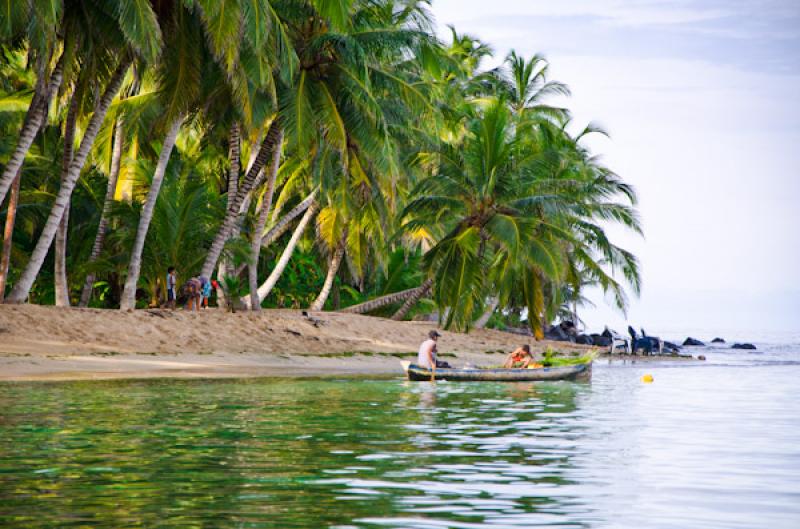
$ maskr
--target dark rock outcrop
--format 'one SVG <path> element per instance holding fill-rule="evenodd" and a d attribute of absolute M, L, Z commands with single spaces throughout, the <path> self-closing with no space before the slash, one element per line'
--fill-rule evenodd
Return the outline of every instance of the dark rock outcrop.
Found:
<path fill-rule="evenodd" d="M 685 341 L 684 341 L 682 345 L 685 346 L 703 346 L 705 345 L 702 341 L 695 339 L 691 337 L 687 337 Z"/>
<path fill-rule="evenodd" d="M 594 341 L 590 335 L 582 334 L 581 334 L 576 337 L 576 343 L 586 345 L 594 345 Z"/>
<path fill-rule="evenodd" d="M 756 346 L 750 343 L 735 343 L 730 347 L 733 349 L 753 350 L 757 350 Z"/>
<path fill-rule="evenodd" d="M 719 337 L 715 337 L 711 342 L 712 343 L 725 343 L 725 340 Z"/>
<path fill-rule="evenodd" d="M 612 338 L 610 336 L 606 336 L 602 334 L 590 334 L 591 338 L 594 345 L 604 347 L 610 346 L 612 342 Z"/>
<path fill-rule="evenodd" d="M 667 352 L 674 353 L 680 352 L 680 346 L 671 342 L 667 341 L 663 342 L 663 350 Z"/>
<path fill-rule="evenodd" d="M 550 340 L 575 342 L 577 338 L 577 330 L 573 322 L 567 320 L 552 326 L 544 333 L 545 338 Z"/>

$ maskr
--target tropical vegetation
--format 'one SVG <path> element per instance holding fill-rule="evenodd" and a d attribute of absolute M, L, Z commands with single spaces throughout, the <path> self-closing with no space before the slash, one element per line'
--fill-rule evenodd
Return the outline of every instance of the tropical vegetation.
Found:
<path fill-rule="evenodd" d="M 549 78 L 547 61 L 539 55 L 526 59 L 512 50 L 500 67 L 485 69 L 493 51 L 477 38 L 452 31 L 447 39 L 435 35 L 428 0 L 4 0 L 0 17 L 0 208 L 4 229 L 0 277 L 0 296 L 7 303 L 33 303 L 131 309 L 164 303 L 166 267 L 175 266 L 182 281 L 198 275 L 219 280 L 217 304 L 231 308 L 291 307 L 366 313 L 402 319 L 435 313 L 447 329 L 510 325 L 524 320 L 539 339 L 547 323 L 584 303 L 586 287 L 600 287 L 624 310 L 627 291 L 639 292 L 637 258 L 610 241 L 605 230 L 614 223 L 640 233 L 635 191 L 588 150 L 585 136 L 604 132 L 593 125 L 580 127 L 563 106 L 569 88 Z"/>

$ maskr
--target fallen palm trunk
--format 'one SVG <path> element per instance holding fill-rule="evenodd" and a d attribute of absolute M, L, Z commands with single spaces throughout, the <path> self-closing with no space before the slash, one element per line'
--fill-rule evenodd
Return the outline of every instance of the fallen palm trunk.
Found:
<path fill-rule="evenodd" d="M 368 313 L 383 307 L 389 305 L 404 301 L 417 294 L 424 287 L 420 286 L 389 294 L 355 305 L 347 307 L 338 312 L 360 314 Z"/>
<path fill-rule="evenodd" d="M 407 314 L 422 297 L 428 294 L 433 284 L 433 279 L 427 279 L 419 289 L 413 295 L 409 297 L 403 305 L 392 317 L 393 320 L 398 321 L 403 320 Z"/>

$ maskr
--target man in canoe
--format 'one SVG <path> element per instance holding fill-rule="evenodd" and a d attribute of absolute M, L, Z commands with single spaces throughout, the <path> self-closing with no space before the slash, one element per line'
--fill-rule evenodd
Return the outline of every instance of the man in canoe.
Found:
<path fill-rule="evenodd" d="M 423 342 L 420 346 L 418 354 L 417 365 L 428 369 L 437 368 L 450 368 L 451 366 L 446 362 L 441 362 L 437 360 L 437 340 L 441 335 L 435 330 L 431 330 L 429 333 L 429 338 Z"/>
<path fill-rule="evenodd" d="M 503 367 L 504 368 L 526 368 L 533 362 L 533 358 L 531 354 L 529 345 L 525 344 L 508 355 Z"/>

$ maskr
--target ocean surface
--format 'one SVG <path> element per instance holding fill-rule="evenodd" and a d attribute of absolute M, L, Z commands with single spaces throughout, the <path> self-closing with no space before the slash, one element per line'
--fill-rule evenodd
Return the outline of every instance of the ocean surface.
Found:
<path fill-rule="evenodd" d="M 800 528 L 800 335 L 751 337 L 759 351 L 732 351 L 728 346 L 692 348 L 692 354 L 706 354 L 707 362 L 596 363 L 590 383 L 413 383 L 401 380 L 311 380 L 139 381 L 0 384 L 0 527 L 159 527 L 507 528 L 518 527 L 601 528 Z M 642 383 L 643 374 L 652 374 L 654 383 Z"/>

